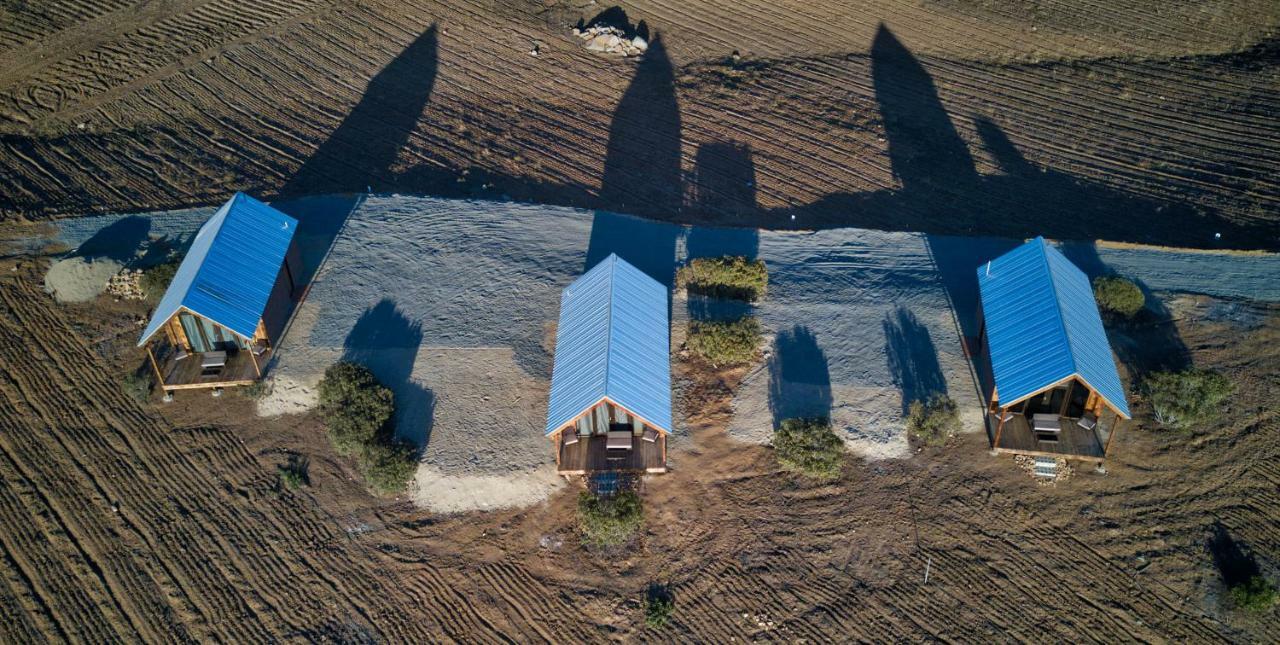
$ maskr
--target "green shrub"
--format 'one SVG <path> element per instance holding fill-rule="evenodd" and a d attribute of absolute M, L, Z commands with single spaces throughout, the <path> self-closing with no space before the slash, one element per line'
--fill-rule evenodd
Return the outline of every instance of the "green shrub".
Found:
<path fill-rule="evenodd" d="M 152 266 L 144 270 L 140 280 L 140 284 L 143 294 L 149 303 L 154 304 L 158 303 L 174 277 L 179 266 L 179 262 L 175 260 Z"/>
<path fill-rule="evenodd" d="M 936 445 L 945 443 L 948 438 L 955 435 L 959 431 L 960 423 L 956 405 L 950 397 L 936 393 L 925 402 L 917 400 L 910 404 L 907 417 L 906 426 L 910 435 L 927 444 Z"/>
<path fill-rule="evenodd" d="M 303 486 L 309 485 L 308 461 L 296 455 L 292 455 L 287 464 L 277 466 L 277 471 L 281 485 L 291 490 L 295 490 Z"/>
<path fill-rule="evenodd" d="M 330 439 L 336 450 L 344 456 L 358 456 L 365 445 L 372 443 L 382 434 L 394 411 L 394 395 L 389 389 L 381 385 L 366 367 L 350 362 L 339 362 L 329 367 L 319 385 L 319 407 Z"/>
<path fill-rule="evenodd" d="M 644 519 L 641 499 L 635 492 L 625 491 L 611 497 L 600 497 L 584 491 L 579 497 L 578 508 L 579 529 L 584 543 L 590 546 L 607 547 L 619 545 L 629 540 L 643 524 Z"/>
<path fill-rule="evenodd" d="M 755 358 L 760 344 L 761 328 L 755 317 L 747 316 L 733 321 L 690 321 L 687 342 L 690 349 L 696 354 L 716 366 L 726 366 L 747 363 Z"/>
<path fill-rule="evenodd" d="M 1229 588 L 1228 592 L 1232 605 L 1236 608 L 1255 613 L 1266 611 L 1276 604 L 1277 596 L 1277 590 L 1262 575 L 1254 575 L 1245 581 Z"/>
<path fill-rule="evenodd" d="M 375 493 L 384 495 L 402 492 L 416 473 L 417 465 L 417 452 L 411 444 L 395 440 L 367 443 L 360 453 L 358 464 L 361 473 L 367 484 Z"/>
<path fill-rule="evenodd" d="M 1182 372 L 1156 372 L 1147 377 L 1144 386 L 1156 419 L 1162 425 L 1177 429 L 1187 429 L 1209 421 L 1218 410 L 1220 405 L 1233 392 L 1234 386 L 1224 375 L 1208 370 L 1190 369 Z"/>
<path fill-rule="evenodd" d="M 1119 276 L 1100 276 L 1093 281 L 1094 296 L 1101 310 L 1127 318 L 1131 318 L 1141 310 L 1146 302 L 1143 292 L 1134 282 Z"/>
<path fill-rule="evenodd" d="M 778 461 L 785 468 L 813 478 L 822 480 L 833 479 L 839 476 L 845 453 L 843 442 L 832 431 L 829 418 L 794 418 L 783 420 L 774 433 L 773 444 Z"/>
<path fill-rule="evenodd" d="M 145 404 L 150 400 L 151 393 L 153 385 L 153 380 L 149 372 L 143 370 L 139 370 L 125 376 L 123 383 L 123 387 L 126 393 L 137 402 Z"/>
<path fill-rule="evenodd" d="M 760 260 L 750 260 L 742 256 L 726 256 L 718 258 L 696 258 L 678 271 L 677 282 L 691 292 L 709 296 L 734 298 L 754 302 L 764 296 L 768 280 L 766 265 Z"/>
<path fill-rule="evenodd" d="M 664 627 L 668 623 L 674 608 L 674 595 L 667 586 L 654 583 L 648 586 L 642 602 L 646 626 L 656 629 Z"/>

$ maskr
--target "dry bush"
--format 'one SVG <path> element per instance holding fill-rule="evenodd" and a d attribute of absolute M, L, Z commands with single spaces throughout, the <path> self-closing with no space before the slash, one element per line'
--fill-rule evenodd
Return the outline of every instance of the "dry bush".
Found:
<path fill-rule="evenodd" d="M 585 491 L 579 496 L 578 509 L 579 528 L 583 540 L 587 545 L 601 548 L 620 545 L 626 542 L 637 532 L 644 522 L 643 506 L 640 497 L 634 492 L 626 491 L 610 497 L 598 496 Z"/>
<path fill-rule="evenodd" d="M 936 445 L 942 444 L 959 431 L 960 423 L 956 404 L 950 397 L 940 394 L 935 394 L 926 401 L 913 401 L 909 406 L 906 427 L 910 435 L 927 444 Z"/>
<path fill-rule="evenodd" d="M 690 292 L 708 296 L 734 298 L 750 302 L 758 300 L 763 297 L 767 289 L 768 278 L 766 266 L 762 260 L 750 260 L 742 256 L 726 256 L 717 258 L 700 258 L 692 260 L 678 271 L 677 284 L 684 287 Z"/>
<path fill-rule="evenodd" d="M 715 366 L 719 367 L 736 365 L 750 362 L 756 357 L 760 344 L 761 328 L 755 317 L 749 316 L 731 321 L 690 321 L 687 344 L 693 352 Z"/>
<path fill-rule="evenodd" d="M 785 468 L 815 479 L 828 480 L 839 476 L 844 459 L 845 449 L 843 443 L 832 431 L 829 418 L 794 418 L 783 420 L 774 432 L 773 445 L 779 463 Z"/>

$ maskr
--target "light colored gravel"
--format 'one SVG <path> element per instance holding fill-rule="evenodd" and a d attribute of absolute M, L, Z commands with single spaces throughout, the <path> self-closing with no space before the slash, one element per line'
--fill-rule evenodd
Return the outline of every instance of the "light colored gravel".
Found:
<path fill-rule="evenodd" d="M 86 302 L 92 300 L 104 291 L 109 280 L 123 268 L 119 262 L 104 258 L 92 258 L 73 257 L 54 262 L 45 275 L 45 288 L 58 302 Z"/>
<path fill-rule="evenodd" d="M 902 419 L 905 390 L 943 389 L 960 404 L 966 429 L 981 429 L 979 405 L 959 338 L 973 325 L 977 265 L 1020 243 L 1014 240 L 944 237 L 850 229 L 809 232 L 764 232 L 684 227 L 567 208 L 398 196 L 371 196 L 360 201 L 313 197 L 281 206 L 305 219 L 355 206 L 275 357 L 273 393 L 260 403 L 260 414 L 303 412 L 315 404 L 315 386 L 326 367 L 345 356 L 365 363 L 397 393 L 399 433 L 426 444 L 413 498 L 424 507 L 445 512 L 535 504 L 564 483 L 554 474 L 551 446 L 541 435 L 552 359 L 549 346 L 562 288 L 583 272 L 585 265 L 614 251 L 668 282 L 676 264 L 689 257 L 758 251 L 771 271 L 768 296 L 755 310 L 767 332 L 768 356 L 746 379 L 735 400 L 730 434 L 744 441 L 767 442 L 778 417 L 828 413 L 850 449 L 869 460 L 908 454 Z M 1072 244 L 1065 251 L 1088 272 L 1112 269 L 1139 280 L 1155 293 L 1183 292 L 1280 302 L 1280 256 L 1226 254 Z M 207 209 L 150 214 L 151 232 L 177 239 L 195 230 Z M 691 312 L 746 313 L 745 306 L 686 299 L 673 294 L 673 338 L 678 343 Z M 72 247 L 119 217 L 70 219 L 60 240 Z M 319 238 L 303 239 L 305 264 L 314 265 L 323 254 Z"/>

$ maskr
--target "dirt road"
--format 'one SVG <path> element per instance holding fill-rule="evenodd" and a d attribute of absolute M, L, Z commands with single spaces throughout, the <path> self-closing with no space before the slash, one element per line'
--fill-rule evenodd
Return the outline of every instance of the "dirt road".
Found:
<path fill-rule="evenodd" d="M 354 190 L 502 196 L 545 203 L 604 207 L 671 220 L 807 228 L 847 225 L 895 230 L 1138 241 L 1189 246 L 1278 247 L 1280 139 L 1257 135 L 1278 129 L 1277 28 L 1280 12 L 1266 0 L 1226 0 L 1175 7 L 1143 0 L 1101 4 L 918 3 L 883 0 L 852 6 L 759 0 L 679 2 L 644 0 L 624 5 L 627 23 L 648 33 L 654 44 L 642 60 L 593 55 L 569 34 L 571 24 L 593 16 L 568 3 L 447 0 L 426 3 L 269 0 L 248 7 L 226 0 L 134 4 L 111 0 L 81 1 L 4 9 L 0 57 L 0 214 L 32 217 L 212 204 L 239 188 L 263 197 Z"/>

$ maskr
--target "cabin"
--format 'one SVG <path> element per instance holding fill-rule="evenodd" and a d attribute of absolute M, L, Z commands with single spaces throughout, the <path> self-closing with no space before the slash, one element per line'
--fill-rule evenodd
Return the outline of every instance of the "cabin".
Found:
<path fill-rule="evenodd" d="M 1037 238 L 977 268 L 980 297 L 979 369 L 985 387 L 990 387 L 987 413 L 993 451 L 1044 458 L 1068 458 L 1102 463 L 1122 423 L 1131 418 L 1123 387 L 1088 277 L 1042 237 Z"/>
<path fill-rule="evenodd" d="M 175 390 L 213 388 L 216 396 L 221 388 L 248 385 L 259 380 L 283 332 L 299 285 L 294 281 L 301 268 L 295 237 L 297 220 L 245 194 L 237 193 L 200 228 L 137 344 L 146 347 L 149 361 L 168 401 Z"/>
<path fill-rule="evenodd" d="M 666 450 L 672 424 L 668 295 L 666 287 L 613 253 L 568 286 L 562 295 L 545 435 L 554 447 L 558 472 L 566 476 L 605 473 L 662 473 L 666 471 Z"/>

